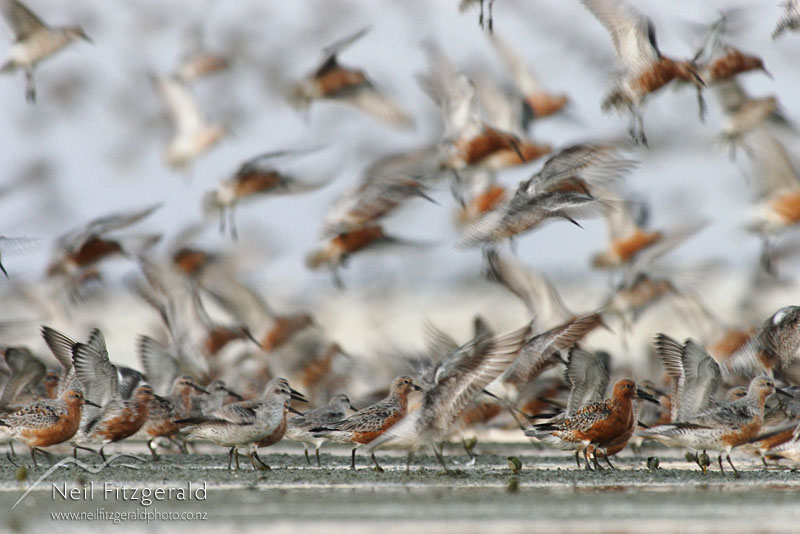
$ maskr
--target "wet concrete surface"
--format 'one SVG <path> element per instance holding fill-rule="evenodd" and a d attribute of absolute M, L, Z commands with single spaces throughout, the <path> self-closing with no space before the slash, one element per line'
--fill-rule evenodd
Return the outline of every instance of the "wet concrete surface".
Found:
<path fill-rule="evenodd" d="M 54 470 L 13 509 L 9 510 L 49 467 L 45 460 L 39 468 L 16 468 L 5 458 L 0 463 L 0 531 L 34 532 L 50 530 L 92 532 L 116 531 L 273 532 L 393 532 L 397 531 L 466 532 L 472 531 L 513 532 L 539 531 L 634 532 L 643 530 L 666 532 L 796 532 L 800 521 L 800 472 L 785 467 L 765 469 L 758 459 L 734 456 L 740 475 L 719 472 L 716 462 L 706 476 L 674 450 L 646 449 L 640 457 L 629 453 L 613 460 L 618 469 L 594 472 L 576 468 L 572 455 L 537 450 L 526 444 L 479 444 L 477 461 L 470 465 L 463 450 L 454 445 L 448 450 L 448 474 L 444 473 L 432 455 L 419 454 L 407 474 L 403 452 L 379 452 L 383 473 L 373 471 L 367 456 L 359 456 L 357 471 L 349 470 L 349 449 L 326 447 L 321 468 L 307 465 L 300 448 L 289 443 L 261 453 L 270 471 L 254 471 L 245 457 L 238 472 L 227 470 L 227 455 L 219 449 L 203 446 L 193 455 L 164 454 L 158 462 L 120 457 L 96 474 L 71 464 Z M 523 467 L 518 475 L 511 473 L 507 456 L 518 455 Z M 648 470 L 645 457 L 658 455 L 661 467 Z M 101 463 L 98 457 L 81 456 L 81 460 L 93 468 Z M 63 512 L 82 514 L 77 520 L 54 516 Z M 145 452 L 128 446 L 115 452 Z M 19 456 L 18 463 L 30 463 L 27 456 Z"/>

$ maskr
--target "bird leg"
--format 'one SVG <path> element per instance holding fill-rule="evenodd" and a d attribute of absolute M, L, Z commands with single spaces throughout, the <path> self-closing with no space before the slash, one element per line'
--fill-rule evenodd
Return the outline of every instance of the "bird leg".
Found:
<path fill-rule="evenodd" d="M 494 0 L 489 0 L 489 5 L 488 9 L 489 13 L 488 18 L 488 24 L 489 34 L 493 33 L 493 6 Z"/>
<path fill-rule="evenodd" d="M 602 471 L 604 470 L 599 463 L 598 459 L 597 458 L 597 448 L 593 447 L 590 454 L 596 471 Z"/>
<path fill-rule="evenodd" d="M 232 241 L 238 241 L 238 230 L 236 225 L 235 216 L 235 211 L 233 206 L 228 208 L 229 224 Z"/>
<path fill-rule="evenodd" d="M 588 447 L 585 447 L 583 450 L 584 459 L 586 463 L 585 468 L 588 471 L 592 471 L 591 464 L 588 454 Z"/>
<path fill-rule="evenodd" d="M 321 467 L 320 452 L 319 453 L 321 445 L 320 443 L 315 449 L 315 455 L 318 468 L 319 467 Z"/>
<path fill-rule="evenodd" d="M 613 470 L 617 470 L 617 469 L 610 461 L 610 460 L 606 450 L 602 454 L 602 456 L 609 467 Z"/>
<path fill-rule="evenodd" d="M 722 462 L 722 457 L 720 453 L 718 456 L 718 461 L 721 472 L 724 474 L 724 470 Z"/>
<path fill-rule="evenodd" d="M 735 478 L 736 477 L 737 478 L 740 476 L 738 471 L 735 467 L 731 460 L 730 455 L 731 454 L 726 454 L 726 459 L 729 464 L 733 470 Z"/>
<path fill-rule="evenodd" d="M 406 475 L 410 475 L 410 466 L 412 462 L 414 454 L 412 450 L 409 450 L 407 454 L 406 471 Z"/>
<path fill-rule="evenodd" d="M 436 458 L 442 467 L 445 473 L 449 473 L 449 472 L 446 465 L 443 454 L 443 450 L 439 450 L 434 443 L 432 446 Z"/>
<path fill-rule="evenodd" d="M 384 472 L 384 470 L 379 464 L 374 453 L 375 452 L 371 452 L 371 457 L 374 463 L 374 466 L 373 470 L 377 472 Z"/>
<path fill-rule="evenodd" d="M 311 465 L 310 457 L 308 451 L 307 444 L 304 443 L 304 454 L 308 465 Z"/>
<path fill-rule="evenodd" d="M 356 469 L 355 460 L 357 447 L 352 449 L 351 458 L 351 469 L 354 470 Z"/>
<path fill-rule="evenodd" d="M 19 467 L 20 467 L 12 458 L 11 452 L 7 450 L 6 455 L 6 457 L 11 464 L 18 468 Z"/>
<path fill-rule="evenodd" d="M 26 101 L 31 104 L 34 104 L 36 100 L 36 91 L 33 73 L 33 69 L 25 69 L 26 85 Z"/>
<path fill-rule="evenodd" d="M 697 96 L 699 113 L 699 117 L 702 123 L 705 123 L 706 107 L 704 98 L 702 94 L 702 88 L 698 85 L 696 88 L 697 92 Z"/>
<path fill-rule="evenodd" d="M 102 455 L 100 451 L 87 447 L 79 445 L 74 445 L 73 448 L 73 457 L 77 459 L 77 449 L 85 450 L 94 454 L 100 455 L 104 462 L 106 458 Z"/>
<path fill-rule="evenodd" d="M 575 458 L 578 469 L 579 468 L 581 467 L 580 461 L 579 459 L 580 449 L 577 449 L 575 453 Z"/>
<path fill-rule="evenodd" d="M 257 453 L 257 450 L 254 448 L 248 456 L 253 466 L 254 470 L 263 470 L 261 471 L 271 470 L 270 466 L 261 460 Z M 258 462 L 259 466 L 256 466 L 256 461 Z"/>

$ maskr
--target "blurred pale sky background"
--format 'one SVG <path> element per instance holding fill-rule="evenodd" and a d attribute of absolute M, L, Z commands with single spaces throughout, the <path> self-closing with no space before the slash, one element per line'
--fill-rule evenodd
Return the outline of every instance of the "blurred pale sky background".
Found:
<path fill-rule="evenodd" d="M 334 179 L 327 187 L 308 195 L 259 200 L 238 210 L 240 241 L 235 244 L 218 235 L 214 219 L 199 244 L 244 252 L 243 274 L 268 296 L 291 310 L 322 295 L 337 296 L 326 273 L 306 271 L 302 259 L 318 242 L 323 213 L 339 194 L 358 180 L 363 169 L 378 156 L 421 146 L 438 138 L 441 127 L 437 112 L 414 78 L 425 68 L 420 43 L 431 38 L 468 74 L 484 73 L 502 84 L 511 80 L 478 25 L 478 9 L 459 14 L 458 0 L 348 1 L 313 0 L 216 2 L 191 0 L 81 1 L 30 0 L 27 4 L 50 25 L 81 24 L 95 44 L 76 43 L 37 69 L 38 102 L 33 107 L 25 103 L 23 74 L 0 77 L 0 179 L 4 184 L 28 172 L 45 172 L 50 179 L 44 187 L 2 197 L 2 235 L 42 237 L 47 242 L 34 253 L 3 258 L 12 277 L 33 280 L 41 275 L 50 251 L 50 239 L 99 215 L 163 201 L 164 207 L 135 230 L 165 232 L 165 242 L 186 225 L 200 220 L 202 194 L 232 173 L 241 161 L 261 152 L 326 144 L 327 149 L 283 167 L 309 179 Z M 711 224 L 667 260 L 672 265 L 720 260 L 742 271 L 755 265 L 760 243 L 741 228 L 751 200 L 744 155 L 733 163 L 715 140 L 722 119 L 712 94 L 707 95 L 709 112 L 704 125 L 698 119 L 695 91 L 665 89 L 648 102 L 644 120 L 651 148 L 633 151 L 641 166 L 628 177 L 628 189 L 651 203 L 653 227 L 660 228 L 703 215 Z M 602 114 L 599 105 L 610 85 L 614 51 L 606 31 L 577 0 L 497 0 L 494 7 L 495 31 L 515 47 L 551 90 L 569 93 L 572 117 L 551 117 L 533 125 L 533 138 L 560 147 L 580 141 L 627 136 L 627 117 Z M 746 2 L 647 1 L 635 4 L 655 22 L 661 52 L 674 57 L 690 57 L 702 27 L 716 19 L 720 9 L 748 5 L 741 15 L 741 31 L 730 38 L 738 48 L 761 56 L 775 80 L 755 72 L 740 79 L 753 96 L 778 95 L 788 118 L 800 121 L 798 35 L 788 33 L 776 42 L 769 37 L 781 11 L 774 0 Z M 343 277 L 352 295 L 384 286 L 421 295 L 480 275 L 481 252 L 456 249 L 452 200 L 445 184 L 433 193 L 440 205 L 414 200 L 385 223 L 388 233 L 438 244 L 421 250 L 354 257 Z M 172 70 L 188 47 L 190 31 L 201 28 L 207 49 L 232 56 L 232 70 L 198 82 L 192 89 L 209 117 L 228 126 L 234 133 L 198 161 L 188 176 L 170 170 L 163 161 L 163 150 L 171 132 L 162 104 L 147 75 Z M 340 63 L 363 68 L 373 81 L 396 98 L 418 123 L 415 132 L 397 132 L 352 109 L 335 103 L 314 103 L 307 118 L 292 109 L 285 98 L 291 83 L 315 67 L 324 46 L 366 25 L 372 28 L 366 37 L 341 54 Z M 589 300 L 606 290 L 605 277 L 588 274 L 588 256 L 606 244 L 605 223 L 587 220 L 584 230 L 559 221 L 518 240 L 518 257 L 586 298 L 585 281 L 600 287 Z M 500 182 L 514 184 L 539 168 L 539 162 L 501 174 Z M 800 148 L 796 137 L 781 135 L 791 153 Z M 779 301 L 796 301 L 797 291 L 782 291 Z M 424 308 L 412 311 L 419 317 L 436 312 Z M 772 302 L 752 315 L 774 311 Z M 134 267 L 118 261 L 120 274 Z M 335 316 L 335 305 L 319 312 Z M 0 33 L 10 41 L 11 34 L 4 25 Z M 513 317 L 523 316 L 516 302 L 513 311 Z"/>

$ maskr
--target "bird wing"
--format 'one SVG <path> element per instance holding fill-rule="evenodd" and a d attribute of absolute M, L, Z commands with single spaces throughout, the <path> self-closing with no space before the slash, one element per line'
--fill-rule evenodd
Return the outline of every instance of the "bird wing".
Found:
<path fill-rule="evenodd" d="M 659 60 L 660 56 L 655 37 L 655 29 L 650 19 L 644 16 L 629 3 L 624 0 L 582 0 L 582 2 L 607 30 L 611 37 L 616 53 L 618 66 L 625 72 L 635 73 L 650 64 Z"/>
<path fill-rule="evenodd" d="M 42 335 L 46 343 L 55 357 L 64 369 L 68 370 L 72 368 L 72 349 L 76 342 L 62 333 L 44 325 L 41 330 Z"/>
<path fill-rule="evenodd" d="M 591 185 L 606 186 L 620 177 L 636 165 L 635 161 L 620 157 L 618 147 L 612 144 L 579 144 L 562 149 L 546 161 L 541 169 L 528 180 L 521 183 L 520 188 L 532 195 L 542 191 L 549 190 L 567 180 L 579 177 Z"/>
<path fill-rule="evenodd" d="M 472 82 L 446 58 L 442 52 L 432 45 L 428 44 L 425 48 L 428 65 L 428 73 L 417 77 L 422 88 L 430 97 L 440 110 L 444 118 L 446 139 L 469 138 L 476 136 L 482 131 L 482 126 L 476 91 Z"/>
<path fill-rule="evenodd" d="M 0 5 L 0 11 L 12 30 L 17 41 L 23 40 L 32 34 L 47 28 L 43 21 L 22 3 L 15 0 L 4 0 Z"/>
<path fill-rule="evenodd" d="M 206 120 L 196 100 L 187 87 L 176 79 L 168 76 L 158 76 L 153 79 L 158 91 L 165 103 L 176 131 L 178 135 L 191 134 L 205 127 Z"/>
<path fill-rule="evenodd" d="M 800 185 L 800 177 L 797 172 L 784 145 L 779 141 L 764 127 L 760 127 L 751 131 L 744 141 L 747 151 L 752 163 L 755 177 L 754 181 L 758 198 L 765 197 L 784 189 L 797 189 Z"/>
<path fill-rule="evenodd" d="M 117 368 L 109 360 L 107 354 L 102 354 L 90 345 L 82 343 L 76 343 L 72 349 L 73 356 L 72 360 L 77 377 L 83 386 L 86 398 L 103 406 L 109 402 L 121 398 Z"/>
<path fill-rule="evenodd" d="M 735 77 L 728 80 L 723 80 L 714 83 L 711 87 L 722 109 L 726 115 L 730 115 L 739 109 L 749 98 L 744 89 Z"/>
<path fill-rule="evenodd" d="M 504 335 L 492 338 L 484 343 L 483 350 L 472 350 L 468 347 L 458 356 L 446 372 L 440 374 L 435 387 L 425 393 L 426 401 L 437 399 L 434 415 L 431 425 L 441 433 L 447 430 L 453 423 L 470 401 L 491 382 L 501 374 L 516 357 L 530 333 L 531 325 L 528 325 Z"/>
<path fill-rule="evenodd" d="M 592 313 L 571 320 L 536 336 L 525 344 L 516 359 L 501 376 L 501 381 L 523 387 L 537 376 L 551 360 L 553 355 L 569 348 L 602 322 L 598 313 Z"/>
<path fill-rule="evenodd" d="M 656 352 L 662 363 L 671 381 L 671 421 L 679 421 L 680 405 L 683 398 L 683 390 L 686 380 L 683 357 L 685 346 L 676 340 L 662 333 L 656 335 L 654 343 Z"/>
<path fill-rule="evenodd" d="M 147 381 L 153 388 L 157 395 L 168 396 L 171 391 L 172 384 L 180 372 L 177 360 L 167 349 L 154 339 L 145 335 L 141 335 L 137 347 L 140 361 L 144 370 Z"/>
<path fill-rule="evenodd" d="M 8 406 L 17 396 L 28 388 L 39 383 L 39 382 L 46 372 L 46 368 L 44 364 L 36 358 L 33 355 L 29 350 L 22 348 L 8 347 L 5 352 L 5 360 L 8 367 L 12 372 L 8 379 L 3 386 L 0 395 L 0 406 Z"/>
<path fill-rule="evenodd" d="M 49 399 L 37 401 L 23 407 L 7 416 L 3 416 L 1 419 L 12 426 L 28 428 L 47 428 L 52 426 L 57 423 L 60 417 L 67 414 L 67 408 L 61 403 L 55 403 Z"/>
<path fill-rule="evenodd" d="M 574 347 L 570 352 L 565 373 L 572 387 L 567 401 L 566 416 L 570 417 L 582 407 L 603 400 L 609 380 L 609 370 L 596 354 Z"/>
<path fill-rule="evenodd" d="M 413 119 L 404 111 L 399 106 L 394 100 L 379 90 L 372 83 L 365 83 L 358 86 L 337 96 L 338 100 L 349 104 L 359 109 L 374 118 L 395 127 L 408 129 L 413 127 L 414 123 Z"/>
<path fill-rule="evenodd" d="M 549 312 L 562 320 L 574 315 L 567 308 L 557 290 L 543 274 L 532 270 L 515 259 L 501 253 L 495 248 L 490 247 L 485 250 L 488 277 L 498 281 L 525 303 L 530 313 L 535 316 L 537 304 L 545 302 Z"/>

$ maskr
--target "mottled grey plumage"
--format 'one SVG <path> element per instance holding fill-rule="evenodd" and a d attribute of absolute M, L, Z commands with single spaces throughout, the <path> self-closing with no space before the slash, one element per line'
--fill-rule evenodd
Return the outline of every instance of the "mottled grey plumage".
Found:
<path fill-rule="evenodd" d="M 531 325 L 526 326 L 507 334 L 489 338 L 481 334 L 450 353 L 422 377 L 424 395 L 421 407 L 368 445 L 370 452 L 387 443 L 402 443 L 414 449 L 427 442 L 432 445 L 442 467 L 446 469 L 441 452 L 436 443 L 444 439 L 450 428 L 467 405 L 471 401 L 514 360 L 530 333 Z"/>
<path fill-rule="evenodd" d="M 662 333 L 656 335 L 655 342 L 656 353 L 661 359 L 667 373 L 670 377 L 672 385 L 671 400 L 671 421 L 686 421 L 698 413 L 715 405 L 715 399 L 721 380 L 721 375 L 719 367 L 715 360 L 697 343 L 689 338 L 682 344 Z"/>
<path fill-rule="evenodd" d="M 285 437 L 290 440 L 303 442 L 306 458 L 309 465 L 308 444 L 314 444 L 318 467 L 320 464 L 319 450 L 325 439 L 315 436 L 311 429 L 323 427 L 334 424 L 346 418 L 348 409 L 355 410 L 346 394 L 332 396 L 327 405 L 320 407 L 289 419 Z"/>

